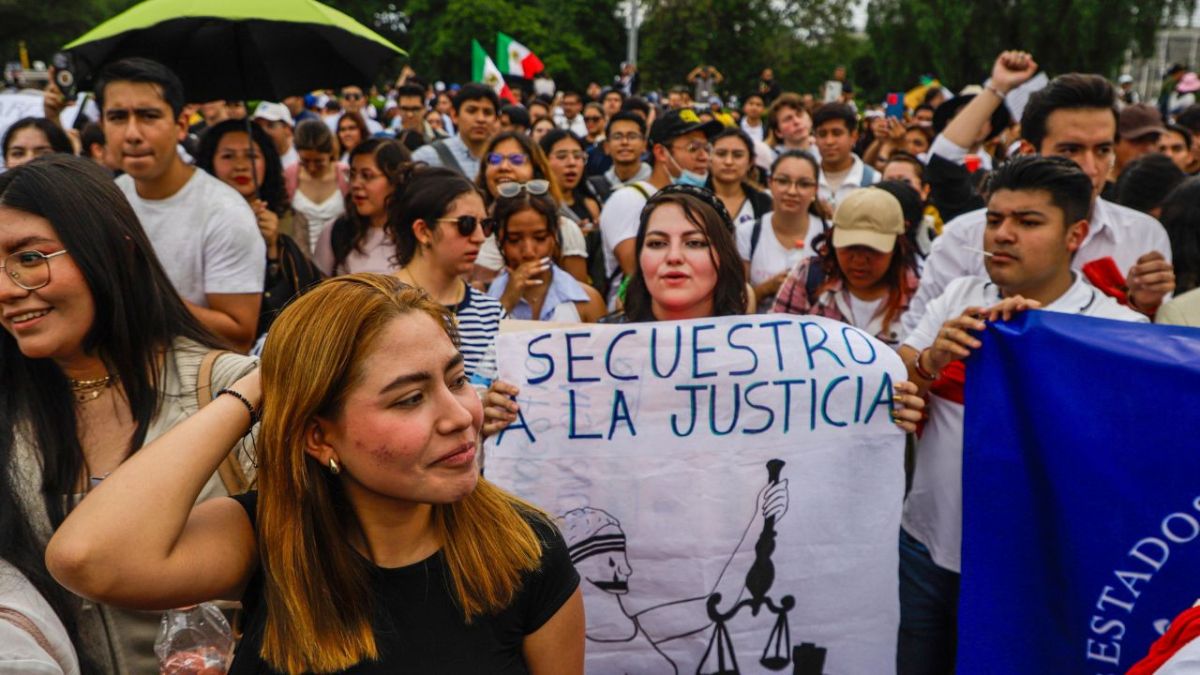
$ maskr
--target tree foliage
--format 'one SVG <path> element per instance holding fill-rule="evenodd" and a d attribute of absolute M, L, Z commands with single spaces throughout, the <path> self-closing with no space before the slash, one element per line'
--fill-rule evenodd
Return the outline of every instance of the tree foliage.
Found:
<path fill-rule="evenodd" d="M 755 89 L 763 67 L 772 67 L 783 88 L 813 91 L 827 79 L 836 65 L 849 65 L 861 45 L 850 35 L 852 3 L 835 0 L 649 0 L 641 34 L 640 62 L 643 76 L 648 83 L 664 87 L 683 83 L 686 75 L 696 64 L 714 65 L 726 77 L 723 91 L 742 95 Z"/>
<path fill-rule="evenodd" d="M 52 55 L 64 45 L 85 33 L 99 23 L 133 5 L 138 0 L 0 0 L 0 62 L 17 61 L 19 53 L 18 42 L 25 41 L 31 59 L 49 62 Z"/>
<path fill-rule="evenodd" d="M 870 0 L 867 29 L 873 54 L 869 65 L 884 82 L 913 87 L 919 74 L 932 73 L 954 89 L 983 79 L 998 53 L 1006 49 L 1028 50 L 1049 75 L 1081 70 L 1115 76 L 1129 49 L 1145 54 L 1153 51 L 1155 35 L 1167 18 L 1194 4 L 1194 0 Z"/>

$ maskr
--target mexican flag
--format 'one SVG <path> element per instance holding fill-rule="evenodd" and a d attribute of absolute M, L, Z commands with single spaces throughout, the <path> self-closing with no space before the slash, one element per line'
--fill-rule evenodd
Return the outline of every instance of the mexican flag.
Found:
<path fill-rule="evenodd" d="M 501 71 L 506 74 L 531 79 L 544 69 L 544 64 L 531 50 L 508 35 L 501 32 L 497 34 L 497 57 Z"/>
<path fill-rule="evenodd" d="M 515 103 L 516 99 L 505 82 L 500 70 L 487 54 L 478 41 L 472 40 L 473 62 L 472 80 L 486 85 L 494 89 L 500 98 Z"/>

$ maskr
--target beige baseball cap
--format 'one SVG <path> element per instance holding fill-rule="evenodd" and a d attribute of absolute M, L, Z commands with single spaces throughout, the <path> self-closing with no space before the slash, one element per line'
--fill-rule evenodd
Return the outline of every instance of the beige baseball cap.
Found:
<path fill-rule="evenodd" d="M 885 253 L 892 251 L 897 237 L 905 232 L 903 212 L 899 201 L 891 194 L 881 189 L 870 187 L 855 190 L 845 197 L 838 206 L 834 215 L 832 243 L 835 248 L 863 245 Z"/>

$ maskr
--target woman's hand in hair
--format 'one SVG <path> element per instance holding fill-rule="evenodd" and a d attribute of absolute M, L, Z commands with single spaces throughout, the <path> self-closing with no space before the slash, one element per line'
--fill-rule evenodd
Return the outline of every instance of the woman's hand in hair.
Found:
<path fill-rule="evenodd" d="M 918 424 L 924 417 L 925 400 L 919 394 L 919 385 L 908 380 L 899 382 L 894 385 L 894 403 L 892 418 L 895 425 L 905 431 L 911 433 L 915 432 Z"/>
<path fill-rule="evenodd" d="M 278 258 L 278 233 L 279 219 L 277 214 L 270 210 L 266 202 L 260 199 L 255 199 L 251 204 L 260 230 L 267 247 L 267 258 L 272 259 Z"/>
<path fill-rule="evenodd" d="M 543 258 L 523 263 L 514 270 L 510 270 L 509 281 L 500 299 L 501 304 L 507 312 L 511 312 L 520 300 L 525 290 L 531 287 L 543 285 L 543 280 L 537 277 L 551 268 L 551 262 L 549 258 Z"/>
<path fill-rule="evenodd" d="M 516 420 L 519 408 L 515 398 L 519 391 L 517 387 L 500 379 L 495 379 L 483 397 L 484 413 L 484 422 L 482 434 L 485 438 L 500 432 Z"/>

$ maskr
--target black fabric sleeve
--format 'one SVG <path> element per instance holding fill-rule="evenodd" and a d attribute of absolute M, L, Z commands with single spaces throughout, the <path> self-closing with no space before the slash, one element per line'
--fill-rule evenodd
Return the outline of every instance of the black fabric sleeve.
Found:
<path fill-rule="evenodd" d="M 541 564 L 538 570 L 528 575 L 521 591 L 521 596 L 524 631 L 526 635 L 534 633 L 553 617 L 575 591 L 579 584 L 580 578 L 570 559 L 565 542 L 557 527 L 541 518 L 527 517 L 543 546 Z"/>
<path fill-rule="evenodd" d="M 252 528 L 256 528 L 256 519 L 257 491 L 253 490 L 239 495 L 232 496 L 232 498 L 240 504 L 246 512 Z"/>

